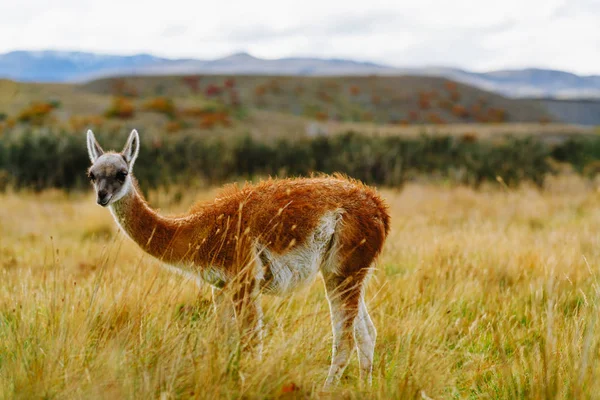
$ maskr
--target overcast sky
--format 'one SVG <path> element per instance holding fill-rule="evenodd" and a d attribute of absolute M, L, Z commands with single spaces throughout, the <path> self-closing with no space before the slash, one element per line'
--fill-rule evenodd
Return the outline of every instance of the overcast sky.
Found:
<path fill-rule="evenodd" d="M 332 57 L 365 60 L 397 66 L 455 66 L 478 71 L 507 68 L 536 67 L 560 69 L 586 74 L 600 74 L 600 0 L 389 0 L 371 0 L 363 1 L 337 0 L 268 1 L 264 0 L 230 1 L 170 0 L 166 1 L 92 0 L 8 0 L 0 2 L 0 53 L 16 50 L 39 50 L 43 49 L 76 50 L 120 54 L 150 53 L 161 56 L 212 59 L 244 50 L 258 57 L 273 58 L 296 56 Z"/>

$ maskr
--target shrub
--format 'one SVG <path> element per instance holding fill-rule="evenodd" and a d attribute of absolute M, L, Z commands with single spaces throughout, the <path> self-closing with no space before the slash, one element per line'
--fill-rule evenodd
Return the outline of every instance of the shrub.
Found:
<path fill-rule="evenodd" d="M 469 117 L 469 113 L 467 109 L 464 106 L 457 104 L 452 107 L 452 113 L 457 117 L 465 119 Z"/>
<path fill-rule="evenodd" d="M 315 114 L 315 119 L 319 121 L 325 121 L 328 119 L 328 115 L 326 112 L 320 111 Z"/>
<path fill-rule="evenodd" d="M 442 124 L 446 123 L 446 121 L 436 113 L 430 113 L 428 116 L 429 122 L 433 124 Z"/>
<path fill-rule="evenodd" d="M 256 97 L 261 97 L 265 95 L 267 90 L 267 87 L 264 85 L 260 85 L 255 88 L 254 93 Z"/>
<path fill-rule="evenodd" d="M 224 85 L 226 87 L 230 89 L 234 88 L 236 84 L 236 82 L 234 78 L 229 78 L 225 80 Z"/>
<path fill-rule="evenodd" d="M 191 92 L 195 94 L 199 92 L 199 88 L 200 77 L 196 76 L 186 76 L 182 78 L 182 81 L 189 87 Z"/>
<path fill-rule="evenodd" d="M 203 129 L 211 129 L 217 125 L 230 126 L 231 122 L 227 113 L 225 112 L 210 112 L 202 115 L 200 122 L 199 127 Z"/>
<path fill-rule="evenodd" d="M 429 95 L 426 93 L 420 93 L 419 96 L 419 101 L 418 99 L 419 106 L 421 110 L 426 110 L 430 108 L 431 107 L 431 103 Z"/>
<path fill-rule="evenodd" d="M 54 109 L 54 105 L 48 102 L 34 102 L 20 112 L 17 117 L 17 121 L 24 123 L 29 123 L 37 125 L 41 125 L 45 122 L 47 118 Z"/>
<path fill-rule="evenodd" d="M 167 133 L 175 133 L 180 131 L 184 128 L 184 124 L 180 121 L 170 121 L 166 124 L 165 129 Z"/>
<path fill-rule="evenodd" d="M 215 97 L 220 95 L 223 91 L 224 90 L 220 87 L 214 84 L 209 84 L 205 90 L 205 95 L 208 97 Z"/>
<path fill-rule="evenodd" d="M 128 84 L 126 80 L 122 78 L 117 78 L 112 81 L 112 92 L 114 96 L 121 97 L 137 97 L 138 93 L 136 88 Z"/>
<path fill-rule="evenodd" d="M 128 119 L 133 117 L 135 113 L 135 107 L 131 101 L 123 97 L 115 97 L 112 101 L 111 106 L 105 111 L 105 115 L 107 118 L 111 118 Z"/>
<path fill-rule="evenodd" d="M 174 118 L 176 111 L 174 103 L 171 98 L 163 97 L 157 97 L 148 101 L 143 105 L 144 110 L 149 111 L 160 113 L 165 115 L 170 118 Z"/>
<path fill-rule="evenodd" d="M 369 137 L 352 133 L 330 136 L 321 136 L 293 141 L 283 139 L 267 142 L 254 139 L 250 136 L 226 140 L 218 138 L 203 138 L 192 132 L 181 134 L 142 138 L 142 155 L 136 163 L 136 174 L 143 188 L 171 184 L 188 184 L 200 178 L 212 184 L 239 178 L 251 178 L 257 175 L 290 176 L 308 175 L 313 172 L 342 172 L 371 184 L 398 186 L 418 175 L 428 175 L 476 187 L 487 181 L 494 182 L 499 175 L 508 186 L 515 186 L 524 181 L 530 181 L 541 187 L 546 175 L 552 172 L 548 160 L 550 154 L 583 157 L 585 143 L 565 146 L 562 154 L 533 139 L 506 139 L 500 143 L 472 140 L 466 137 Z M 81 135 L 43 129 L 34 129 L 18 134 L 11 132 L 0 136 L 0 173 L 10 177 L 12 186 L 38 189 L 53 187 L 70 189 L 88 187 L 85 172 L 89 163 Z M 106 148 L 121 148 L 122 136 L 107 135 L 99 138 Z M 600 138 L 594 144 L 596 151 L 600 151 Z M 456 170 L 465 171 L 457 177 Z M 213 127 L 219 119 L 214 116 Z"/>
<path fill-rule="evenodd" d="M 446 81 L 444 85 L 447 91 L 450 92 L 456 92 L 457 90 L 457 85 L 456 83 L 451 81 Z"/>

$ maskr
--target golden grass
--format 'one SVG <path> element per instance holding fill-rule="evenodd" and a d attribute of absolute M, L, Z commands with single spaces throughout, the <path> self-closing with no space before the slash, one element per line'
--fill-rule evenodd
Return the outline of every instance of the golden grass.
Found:
<path fill-rule="evenodd" d="M 59 192 L 0 194 L 0 398 L 240 398 L 318 397 L 337 398 L 557 398 L 596 397 L 600 391 L 600 334 L 597 328 L 600 249 L 600 196 L 577 180 L 557 179 L 543 192 L 528 188 L 508 192 L 501 189 L 479 190 L 413 185 L 400 192 L 382 191 L 391 206 L 392 232 L 368 289 L 367 300 L 378 331 L 373 388 L 360 387 L 355 356 L 341 384 L 330 395 L 320 392 L 329 364 L 331 338 L 328 310 L 321 281 L 287 299 L 264 297 L 267 330 L 264 359 L 260 362 L 218 332 L 210 307 L 208 287 L 198 290 L 193 283 L 165 271 L 116 230 L 108 211 L 95 205 L 92 193 L 68 195 Z M 175 206 L 164 193 L 150 197 L 153 203 L 176 213 L 188 207 L 192 194 Z M 199 193 L 200 197 L 210 197 L 214 192 Z"/>

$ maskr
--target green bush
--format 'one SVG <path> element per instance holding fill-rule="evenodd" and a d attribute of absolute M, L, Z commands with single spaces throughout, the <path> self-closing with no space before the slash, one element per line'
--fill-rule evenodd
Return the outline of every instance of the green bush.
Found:
<path fill-rule="evenodd" d="M 573 137 L 561 145 L 554 148 L 552 152 L 552 157 L 558 161 L 571 164 L 579 173 L 583 173 L 586 166 L 590 163 L 600 159 L 600 137 L 592 136 L 586 136 L 584 137 Z"/>
<path fill-rule="evenodd" d="M 199 180 L 218 185 L 229 180 L 262 176 L 304 176 L 316 172 L 332 173 L 341 172 L 370 184 L 398 186 L 418 176 L 426 176 L 476 187 L 487 181 L 495 181 L 499 176 L 510 187 L 527 180 L 541 187 L 545 178 L 550 172 L 549 156 L 561 157 L 575 164 L 577 160 L 571 157 L 587 157 L 586 152 L 572 143 L 553 149 L 532 138 L 520 139 L 507 138 L 500 143 L 463 141 L 453 137 L 369 137 L 352 133 L 328 137 L 324 136 L 293 141 L 282 139 L 273 142 L 259 141 L 248 136 L 226 140 L 219 138 L 199 138 L 192 133 L 158 138 L 142 137 L 141 156 L 136 164 L 136 174 L 142 187 L 168 186 L 172 184 L 189 184 Z M 45 129 L 33 129 L 23 133 L 6 134 L 0 137 L 0 170 L 7 172 L 12 184 L 18 188 L 29 187 L 39 190 L 51 187 L 70 189 L 87 187 L 86 171 L 89 166 L 84 136 Z M 107 148 L 121 149 L 124 136 L 99 135 L 99 141 Z M 573 147 L 577 149 L 573 154 L 569 153 Z"/>

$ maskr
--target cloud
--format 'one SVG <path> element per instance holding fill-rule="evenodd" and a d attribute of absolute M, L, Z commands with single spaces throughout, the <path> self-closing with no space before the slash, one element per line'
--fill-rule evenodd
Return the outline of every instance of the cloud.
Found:
<path fill-rule="evenodd" d="M 291 56 L 339 57 L 373 61 L 397 66 L 446 65 L 478 70 L 532 66 L 564 69 L 582 73 L 600 73 L 600 39 L 596 31 L 600 23 L 600 3 L 596 0 L 506 0 L 502 1 L 458 0 L 447 2 L 436 0 L 371 0 L 359 4 L 340 0 L 239 1 L 199 2 L 190 0 L 148 1 L 143 2 L 116 0 L 60 0 L 49 3 L 41 0 L 23 0 L 19 2 L 0 2 L 0 52 L 21 49 L 85 50 L 108 53 L 127 54 L 146 52 L 169 57 L 215 58 L 239 51 L 248 51 L 258 56 L 272 58 Z"/>

